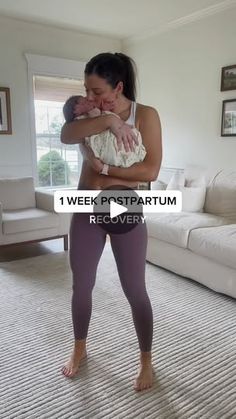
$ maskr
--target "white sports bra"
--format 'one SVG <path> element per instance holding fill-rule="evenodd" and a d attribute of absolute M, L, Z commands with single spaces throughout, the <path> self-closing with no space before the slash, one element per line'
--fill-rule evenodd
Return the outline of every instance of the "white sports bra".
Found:
<path fill-rule="evenodd" d="M 135 126 L 135 121 L 136 109 L 137 103 L 133 101 L 131 103 L 131 108 L 129 118 L 125 121 L 127 124 Z"/>

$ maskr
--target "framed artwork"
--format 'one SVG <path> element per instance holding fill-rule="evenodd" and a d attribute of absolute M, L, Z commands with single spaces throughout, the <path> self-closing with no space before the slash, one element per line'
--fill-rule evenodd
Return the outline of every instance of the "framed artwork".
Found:
<path fill-rule="evenodd" d="M 236 64 L 234 65 L 233 65 L 225 67 L 222 68 L 221 79 L 221 91 L 236 90 Z"/>
<path fill-rule="evenodd" d="M 221 136 L 236 136 L 236 99 L 233 99 L 229 100 L 224 100 L 222 104 L 222 112 L 221 131 Z"/>
<path fill-rule="evenodd" d="M 12 134 L 11 114 L 10 103 L 10 89 L 8 88 L 0 87 L 0 134 L 4 134 L 4 135 L 8 134 Z"/>

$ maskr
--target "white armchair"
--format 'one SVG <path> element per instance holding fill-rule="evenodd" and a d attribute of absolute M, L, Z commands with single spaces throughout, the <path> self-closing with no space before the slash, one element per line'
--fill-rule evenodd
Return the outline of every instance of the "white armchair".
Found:
<path fill-rule="evenodd" d="M 35 190 L 34 185 L 34 181 L 32 177 L 26 177 L 24 178 L 4 178 L 0 179 L 0 247 L 18 244 L 35 242 L 60 238 L 64 238 L 64 250 L 68 250 L 68 236 L 70 224 L 71 214 L 63 213 L 56 213 L 54 210 L 54 195 L 52 191 L 47 191 Z"/>

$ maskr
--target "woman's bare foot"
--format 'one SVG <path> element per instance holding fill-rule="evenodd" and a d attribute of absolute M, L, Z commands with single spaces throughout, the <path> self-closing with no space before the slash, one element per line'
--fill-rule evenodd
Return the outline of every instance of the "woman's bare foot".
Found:
<path fill-rule="evenodd" d="M 151 360 L 151 353 L 149 352 L 141 352 L 140 361 L 140 367 L 139 372 L 135 380 L 134 385 L 134 389 L 137 391 L 141 391 L 152 387 L 153 383 L 153 368 Z"/>
<path fill-rule="evenodd" d="M 86 346 L 86 340 L 77 340 L 79 341 L 75 341 L 75 343 L 73 351 L 70 358 L 65 364 L 62 368 L 62 373 L 67 377 L 71 378 L 75 376 L 77 374 L 81 360 L 87 357 Z"/>

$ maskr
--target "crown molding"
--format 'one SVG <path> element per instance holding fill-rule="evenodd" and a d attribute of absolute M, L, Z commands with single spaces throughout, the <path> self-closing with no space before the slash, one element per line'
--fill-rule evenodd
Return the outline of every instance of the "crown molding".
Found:
<path fill-rule="evenodd" d="M 166 24 L 161 26 L 158 28 L 154 27 L 151 29 L 142 33 L 137 34 L 122 39 L 122 43 L 126 45 L 133 44 L 138 42 L 144 40 L 162 33 L 168 32 L 183 26 L 197 21 L 205 18 L 222 12 L 231 8 L 236 7 L 236 0 L 226 0 L 216 5 L 210 6 L 201 10 L 172 21 Z"/>

